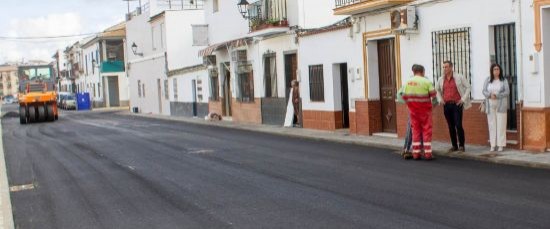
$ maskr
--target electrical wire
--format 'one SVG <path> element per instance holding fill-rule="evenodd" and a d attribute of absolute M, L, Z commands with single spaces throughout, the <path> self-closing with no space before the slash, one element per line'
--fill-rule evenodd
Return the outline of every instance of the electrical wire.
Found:
<path fill-rule="evenodd" d="M 14 37 L 0 36 L 0 40 L 15 41 L 29 41 L 38 40 L 41 42 L 45 40 L 60 39 L 76 38 L 81 37 L 87 36 L 98 35 L 124 30 L 126 30 L 123 28 L 119 29 L 107 31 L 92 33 L 77 34 L 69 35 L 49 36 L 43 36 L 23 37 Z"/>

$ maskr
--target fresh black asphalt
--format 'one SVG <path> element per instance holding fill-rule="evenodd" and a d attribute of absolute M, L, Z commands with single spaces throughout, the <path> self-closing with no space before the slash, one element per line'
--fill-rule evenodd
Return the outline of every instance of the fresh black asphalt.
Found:
<path fill-rule="evenodd" d="M 2 118 L 3 141 L 10 186 L 34 184 L 34 188 L 10 193 L 16 228 L 231 228 L 550 228 L 550 171 L 456 159 L 440 158 L 434 161 L 404 161 L 390 150 L 286 137 L 239 130 L 138 117 L 114 112 L 63 112 L 57 122 L 21 125 L 9 106 L 5 106 L 6 115 Z"/>

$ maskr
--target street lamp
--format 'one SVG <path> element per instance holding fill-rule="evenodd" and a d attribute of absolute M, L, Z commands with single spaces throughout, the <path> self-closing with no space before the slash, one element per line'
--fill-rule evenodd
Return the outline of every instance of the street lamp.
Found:
<path fill-rule="evenodd" d="M 131 47 L 134 55 L 143 57 L 143 53 L 138 53 L 137 51 L 138 47 L 135 43 L 134 41 Z"/>
<path fill-rule="evenodd" d="M 241 0 L 237 5 L 240 12 L 243 18 L 248 19 L 248 10 L 249 2 L 246 0 Z"/>

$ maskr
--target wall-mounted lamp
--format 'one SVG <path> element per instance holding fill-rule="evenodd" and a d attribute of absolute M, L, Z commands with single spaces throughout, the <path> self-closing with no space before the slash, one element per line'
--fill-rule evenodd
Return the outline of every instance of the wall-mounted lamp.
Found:
<path fill-rule="evenodd" d="M 143 53 L 139 53 L 137 52 L 138 48 L 138 46 L 134 43 L 136 42 L 134 42 L 131 47 L 134 55 L 143 57 L 144 55 Z"/>
<path fill-rule="evenodd" d="M 240 12 L 243 18 L 247 19 L 249 18 L 248 14 L 248 10 L 249 2 L 246 0 L 241 0 L 237 5 Z"/>

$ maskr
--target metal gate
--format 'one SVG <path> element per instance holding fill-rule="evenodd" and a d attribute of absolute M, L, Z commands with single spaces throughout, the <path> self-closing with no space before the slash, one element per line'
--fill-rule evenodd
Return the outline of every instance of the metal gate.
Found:
<path fill-rule="evenodd" d="M 119 93 L 118 76 L 112 76 L 108 77 L 108 85 L 109 101 L 109 105 L 112 107 L 116 107 L 120 106 Z"/>
<path fill-rule="evenodd" d="M 494 26 L 494 40 L 495 56 L 494 61 L 502 67 L 503 75 L 508 81 L 510 90 L 510 94 L 507 127 L 510 130 L 517 130 L 517 104 L 518 98 L 517 75 L 516 41 L 516 35 L 515 24 L 506 24 Z"/>

